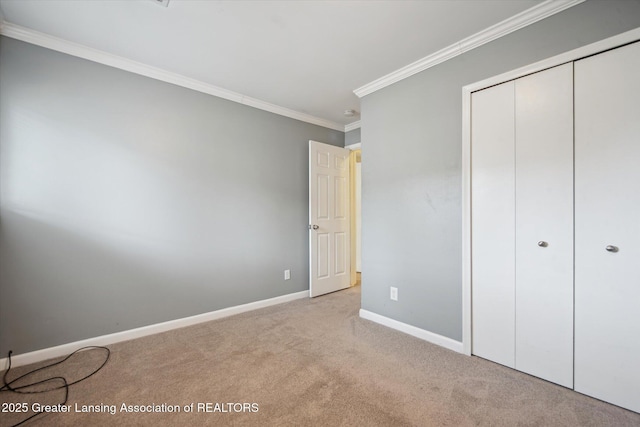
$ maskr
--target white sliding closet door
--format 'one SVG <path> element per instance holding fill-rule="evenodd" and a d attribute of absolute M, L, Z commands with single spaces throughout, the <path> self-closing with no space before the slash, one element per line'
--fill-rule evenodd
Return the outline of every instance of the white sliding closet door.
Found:
<path fill-rule="evenodd" d="M 515 95 L 515 219 L 516 256 L 515 261 L 515 368 L 522 371 L 569 388 L 573 388 L 573 64 L 569 63 L 533 74 L 516 80 Z"/>
<path fill-rule="evenodd" d="M 472 300 L 473 320 L 472 327 L 473 338 L 472 353 L 513 368 L 515 364 L 514 324 L 515 314 L 515 241 L 514 194 L 515 185 L 514 142 L 514 82 L 509 82 L 472 94 L 472 192 L 473 196 L 472 215 L 472 253 L 473 275 Z"/>
<path fill-rule="evenodd" d="M 636 43 L 575 62 L 575 232 L 576 240 L 575 263 L 575 390 L 640 413 L 640 56 L 640 43 Z"/>

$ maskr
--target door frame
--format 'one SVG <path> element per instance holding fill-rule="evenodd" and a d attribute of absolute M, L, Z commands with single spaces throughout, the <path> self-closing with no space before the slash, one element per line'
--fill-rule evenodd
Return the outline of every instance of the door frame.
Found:
<path fill-rule="evenodd" d="M 350 282 L 351 286 L 355 286 L 357 283 L 357 276 L 356 259 L 358 254 L 356 241 L 360 237 L 357 232 L 356 221 L 359 214 L 361 218 L 361 212 L 357 212 L 356 205 L 356 193 L 357 189 L 356 176 L 356 164 L 359 163 L 355 157 L 358 152 L 361 156 L 361 142 L 359 143 L 353 144 L 343 147 L 350 150 L 350 181 L 349 190 L 350 188 L 349 200 L 351 213 L 350 218 L 350 250 L 351 254 L 350 261 Z"/>
<path fill-rule="evenodd" d="M 573 61 L 640 40 L 640 27 L 620 34 L 552 57 L 502 74 L 467 85 L 462 88 L 462 246 L 462 354 L 471 355 L 472 347 L 472 318 L 471 299 L 472 293 L 471 234 L 471 93 L 537 72 Z"/>

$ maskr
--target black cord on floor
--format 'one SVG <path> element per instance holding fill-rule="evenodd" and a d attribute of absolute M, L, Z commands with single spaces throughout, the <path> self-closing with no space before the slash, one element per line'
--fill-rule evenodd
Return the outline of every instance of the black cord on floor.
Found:
<path fill-rule="evenodd" d="M 3 376 L 3 385 L 0 389 L 0 392 L 11 392 L 21 394 L 35 394 L 51 392 L 51 391 L 65 389 L 64 401 L 59 404 L 64 405 L 67 403 L 69 394 L 69 387 L 87 379 L 95 374 L 105 366 L 110 357 L 110 351 L 107 347 L 97 346 L 86 346 L 78 349 L 59 361 L 30 371 L 10 381 L 6 381 L 11 367 L 11 359 L 12 351 L 9 351 L 8 356 L 9 365 Z M 96 369 L 87 375 L 75 381 L 69 383 L 66 378 L 59 376 L 52 377 L 42 380 L 18 386 L 11 385 L 24 378 L 51 367 L 62 364 L 75 354 L 79 352 L 93 349 L 106 350 L 106 356 L 104 362 Z M 42 390 L 24 390 L 39 385 L 48 383 L 51 382 L 61 382 L 63 384 Z M 44 412 L 41 411 L 34 414 L 11 427 L 14 427 L 21 425 Z"/>

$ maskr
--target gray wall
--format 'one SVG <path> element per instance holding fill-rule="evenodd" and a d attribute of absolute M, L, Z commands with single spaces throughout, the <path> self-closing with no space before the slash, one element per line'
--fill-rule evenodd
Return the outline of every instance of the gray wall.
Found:
<path fill-rule="evenodd" d="M 352 130 L 345 133 L 345 147 L 353 144 L 360 143 L 361 141 L 361 128 L 357 128 Z"/>
<path fill-rule="evenodd" d="M 20 353 L 309 289 L 308 288 L 308 139 L 344 146 L 344 133 L 287 118 L 3 37 L 0 45 L 0 355 L 11 349 Z M 291 281 L 283 281 L 283 269 L 291 269 Z"/>
<path fill-rule="evenodd" d="M 461 253 L 461 131 L 462 121 L 461 88 L 466 85 L 620 33 L 640 26 L 640 1 L 588 1 L 367 96 L 361 100 L 362 120 L 362 137 L 366 142 L 366 152 L 363 158 L 363 245 L 362 308 L 459 341 L 462 339 Z M 399 301 L 395 302 L 389 300 L 389 286 L 399 287 Z"/>

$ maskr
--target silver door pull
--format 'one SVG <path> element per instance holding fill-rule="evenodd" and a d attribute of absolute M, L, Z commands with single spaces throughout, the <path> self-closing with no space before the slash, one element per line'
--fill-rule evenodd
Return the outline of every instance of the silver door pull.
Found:
<path fill-rule="evenodd" d="M 548 245 L 549 244 L 545 241 L 538 241 L 537 245 L 540 247 L 547 247 Z"/>
<path fill-rule="evenodd" d="M 615 246 L 611 245 L 607 245 L 609 246 L 606 246 L 606 250 L 610 252 L 614 252 L 614 253 L 619 251 L 619 248 Z"/>
<path fill-rule="evenodd" d="M 318 230 L 319 228 L 319 226 L 314 224 L 315 225 L 311 226 L 309 227 L 314 229 L 312 230 Z"/>

